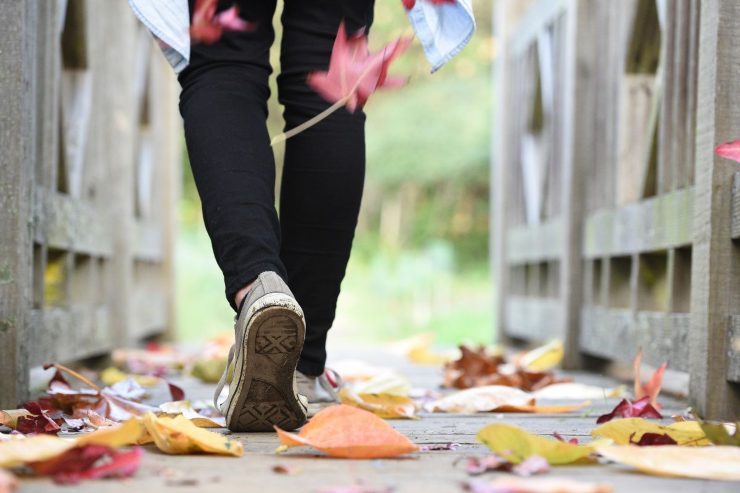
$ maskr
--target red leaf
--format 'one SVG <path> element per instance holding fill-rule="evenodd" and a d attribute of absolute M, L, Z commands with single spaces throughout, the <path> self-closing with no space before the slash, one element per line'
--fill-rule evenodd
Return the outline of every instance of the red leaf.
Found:
<path fill-rule="evenodd" d="M 629 441 L 631 445 L 632 444 L 639 446 L 649 446 L 672 445 L 677 445 L 677 442 L 667 434 L 662 434 L 656 433 L 648 432 L 644 433 L 638 441 L 633 440 L 634 432 L 630 437 Z"/>
<path fill-rule="evenodd" d="M 734 141 L 722 144 L 716 147 L 715 152 L 718 156 L 738 162 L 740 162 L 740 140 L 736 140 Z"/>
<path fill-rule="evenodd" d="M 184 390 L 180 387 L 168 381 L 167 382 L 170 393 L 173 401 L 180 401 L 185 399 L 185 394 Z"/>
<path fill-rule="evenodd" d="M 452 4 L 456 2 L 456 0 L 424 0 L 429 3 L 438 5 L 443 4 Z M 401 0 L 406 10 L 411 10 L 415 6 L 416 0 Z"/>
<path fill-rule="evenodd" d="M 62 484 L 75 484 L 82 480 L 110 477 L 128 477 L 133 475 L 138 468 L 143 451 L 139 446 L 125 452 L 119 452 L 109 447 L 98 445 L 87 445 L 70 449 L 60 455 L 48 460 L 28 464 L 36 474 L 51 476 L 55 482 Z"/>
<path fill-rule="evenodd" d="M 31 401 L 24 404 L 23 407 L 34 415 L 32 416 L 22 416 L 18 418 L 16 428 L 17 431 L 24 434 L 36 433 L 57 434 L 61 428 L 47 413 L 38 402 Z"/>
<path fill-rule="evenodd" d="M 639 400 L 647 396 L 651 405 L 658 410 L 662 407 L 657 401 L 657 397 L 661 389 L 663 376 L 667 367 L 666 361 L 657 368 L 647 383 L 643 386 L 640 380 L 640 371 L 642 352 L 638 351 L 633 364 L 634 380 L 634 387 L 635 399 Z"/>
<path fill-rule="evenodd" d="M 220 39 L 224 31 L 249 31 L 255 29 L 255 24 L 244 20 L 239 17 L 239 11 L 236 5 L 222 12 L 216 14 L 218 0 L 197 0 L 193 13 L 190 31 L 191 38 L 193 42 L 202 42 L 208 44 L 214 43 Z"/>
<path fill-rule="evenodd" d="M 661 419 L 664 417 L 650 404 L 648 395 L 647 396 L 635 401 L 630 401 L 624 398 L 610 413 L 600 416 L 597 420 L 597 424 L 601 424 L 609 421 L 617 417 L 621 417 L 625 418 L 630 417 L 637 417 Z"/>
<path fill-rule="evenodd" d="M 566 441 L 564 437 L 560 434 L 557 432 L 553 432 L 552 436 L 559 441 L 576 445 L 578 445 L 578 439 L 574 437 Z"/>
<path fill-rule="evenodd" d="M 390 43 L 382 50 L 374 54 L 369 53 L 367 36 L 361 31 L 351 36 L 347 36 L 343 21 L 339 27 L 332 52 L 328 71 L 324 72 L 318 71 L 309 73 L 307 84 L 325 99 L 333 103 L 343 102 L 350 112 L 363 107 L 370 95 L 377 89 L 399 87 L 405 83 L 405 79 L 387 76 L 389 65 L 409 47 L 412 38 L 400 38 Z"/>

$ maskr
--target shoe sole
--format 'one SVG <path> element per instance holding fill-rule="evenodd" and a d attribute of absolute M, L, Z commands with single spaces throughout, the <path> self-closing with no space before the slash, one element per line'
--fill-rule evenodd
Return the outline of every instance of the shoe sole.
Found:
<path fill-rule="evenodd" d="M 254 313 L 248 317 L 243 347 L 239 348 L 236 360 L 233 391 L 230 387 L 226 418 L 226 425 L 231 431 L 244 432 L 274 431 L 274 425 L 286 430 L 293 430 L 303 425 L 307 418 L 306 411 L 294 390 L 294 374 L 305 339 L 305 323 L 301 310 L 290 296 L 273 292 L 257 300 L 249 309 Z"/>

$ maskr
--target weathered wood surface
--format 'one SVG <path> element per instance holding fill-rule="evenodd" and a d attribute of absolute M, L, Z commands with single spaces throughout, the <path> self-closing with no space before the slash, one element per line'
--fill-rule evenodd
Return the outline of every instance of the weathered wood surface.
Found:
<path fill-rule="evenodd" d="M 405 458 L 385 460 L 339 460 L 320 456 L 310 449 L 294 449 L 282 455 L 275 455 L 274 450 L 279 444 L 275 433 L 232 435 L 244 443 L 245 455 L 240 458 L 205 456 L 167 456 L 148 445 L 142 467 L 134 478 L 122 481 L 108 480 L 81 483 L 75 486 L 75 492 L 84 493 L 185 491 L 218 492 L 231 491 L 304 492 L 317 493 L 335 487 L 362 485 L 381 489 L 391 487 L 398 493 L 439 492 L 463 492 L 462 483 L 471 478 L 464 472 L 461 459 L 467 456 L 485 456 L 488 450 L 476 441 L 475 435 L 485 425 L 498 422 L 518 425 L 533 433 L 548 436 L 557 431 L 565 437 L 588 441 L 597 415 L 610 409 L 617 403 L 616 398 L 597 402 L 584 413 L 569 415 L 482 414 L 472 415 L 442 414 L 422 414 L 419 421 L 392 420 L 388 422 L 416 443 L 422 445 L 457 443 L 461 447 L 452 451 L 435 451 L 413 454 Z M 653 492 L 690 493 L 736 492 L 736 483 L 665 478 L 643 475 L 616 465 L 555 467 L 549 475 L 612 485 L 615 493 Z M 372 349 L 330 352 L 335 358 L 358 357 L 372 364 L 396 369 L 411 379 L 415 387 L 436 388 L 441 381 L 440 371 L 436 368 L 413 366 L 376 348 Z M 20 491 L 24 493 L 68 491 L 69 487 L 55 486 L 45 479 L 23 480 Z M 184 386 L 190 399 L 210 399 L 212 388 L 187 380 Z M 588 374 L 571 374 L 584 383 L 612 386 L 617 382 Z M 665 397 L 665 415 L 683 410 L 685 403 Z M 296 475 L 280 475 L 271 470 L 277 464 L 300 469 Z M 491 473 L 476 479 L 493 479 L 503 473 Z"/>

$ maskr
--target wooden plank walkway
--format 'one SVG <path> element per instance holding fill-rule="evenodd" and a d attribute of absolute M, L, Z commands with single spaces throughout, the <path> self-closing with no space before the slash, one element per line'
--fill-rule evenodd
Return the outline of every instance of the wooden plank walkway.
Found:
<path fill-rule="evenodd" d="M 534 433 L 549 435 L 556 431 L 568 438 L 590 439 L 590 430 L 594 428 L 596 416 L 612 408 L 618 399 L 594 403 L 586 414 L 567 415 L 486 414 L 470 415 L 442 414 L 421 414 L 421 420 L 394 420 L 389 422 L 419 445 L 455 443 L 461 445 L 455 450 L 422 452 L 405 458 L 388 460 L 345 460 L 322 457 L 307 449 L 293 449 L 282 455 L 273 454 L 279 443 L 274 433 L 250 434 L 234 434 L 245 446 L 245 455 L 240 458 L 201 455 L 197 456 L 170 456 L 159 452 L 153 447 L 147 447 L 142 466 L 134 478 L 121 481 L 109 480 L 86 482 L 73 487 L 56 486 L 46 479 L 24 479 L 19 493 L 59 491 L 72 491 L 84 493 L 131 492 L 141 493 L 175 491 L 264 493 L 315 492 L 361 484 L 384 492 L 383 488 L 390 488 L 397 493 L 412 493 L 463 492 L 462 484 L 469 479 L 458 460 L 469 455 L 484 456 L 489 451 L 475 440 L 475 435 L 483 426 L 495 422 L 504 422 L 518 425 Z M 609 484 L 619 493 L 654 492 L 688 493 L 737 491 L 738 485 L 732 483 L 652 477 L 615 465 L 554 467 L 548 475 Z M 375 365 L 394 368 L 411 379 L 415 387 L 436 388 L 442 379 L 438 368 L 413 365 L 380 349 L 366 349 L 361 351 L 335 350 L 336 359 L 358 358 Z M 184 384 L 189 399 L 210 399 L 212 387 L 187 379 Z M 579 382 L 611 386 L 617 383 L 594 375 L 571 374 Z M 667 415 L 684 410 L 686 403 L 662 397 Z M 293 475 L 276 474 L 271 468 L 278 465 L 299 468 L 299 472 Z M 490 473 L 478 479 L 493 479 L 498 473 Z"/>

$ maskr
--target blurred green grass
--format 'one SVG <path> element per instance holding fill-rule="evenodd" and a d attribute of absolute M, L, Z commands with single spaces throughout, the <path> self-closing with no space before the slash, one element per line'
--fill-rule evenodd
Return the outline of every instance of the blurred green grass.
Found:
<path fill-rule="evenodd" d="M 474 1 L 479 30 L 462 53 L 436 74 L 431 74 L 418 42 L 394 65 L 394 73 L 410 75 L 406 88 L 373 95 L 367 106 L 367 182 L 360 222 L 337 310 L 332 339 L 356 342 L 398 339 L 421 332 L 434 332 L 440 343 L 487 342 L 493 338 L 493 302 L 488 261 L 488 218 L 490 126 L 492 91 L 490 64 L 496 47 L 490 31 L 491 1 Z M 202 340 L 231 328 L 233 314 L 223 295 L 223 282 L 202 223 L 199 199 L 186 161 L 176 261 L 178 337 L 185 340 Z M 378 0 L 370 39 L 374 50 L 393 37 L 410 32 L 400 0 Z M 273 136 L 282 130 L 281 109 L 273 97 L 268 125 Z M 278 58 L 276 49 L 271 56 L 276 67 Z M 277 148 L 276 157 L 280 162 L 283 149 Z"/>

